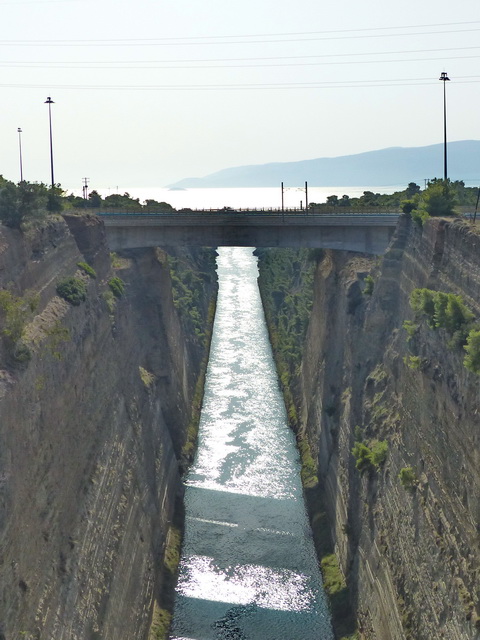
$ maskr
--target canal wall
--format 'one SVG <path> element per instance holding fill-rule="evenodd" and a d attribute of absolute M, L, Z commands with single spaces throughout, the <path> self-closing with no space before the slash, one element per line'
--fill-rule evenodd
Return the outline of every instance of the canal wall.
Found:
<path fill-rule="evenodd" d="M 477 320 L 480 316 L 480 272 L 479 265 L 480 237 L 463 222 L 431 219 L 421 228 L 404 215 L 384 259 L 373 260 L 360 255 L 328 251 L 319 256 L 313 286 L 313 304 L 300 367 L 290 386 L 300 434 L 307 440 L 317 471 L 320 498 L 317 506 L 326 509 L 329 533 L 349 588 L 351 602 L 363 637 L 380 640 L 470 640 L 480 637 L 479 581 L 480 463 L 479 393 L 478 376 L 466 369 L 461 335 L 449 335 L 444 328 L 431 329 L 424 317 L 416 317 L 408 301 L 413 289 L 424 288 L 460 295 Z"/>
<path fill-rule="evenodd" d="M 147 639 L 154 603 L 158 613 L 164 579 L 170 569 L 165 568 L 164 553 L 177 499 L 181 494 L 180 470 L 190 458 L 199 400 L 199 377 L 207 355 L 209 326 L 217 286 L 212 255 L 201 251 L 176 253 L 173 263 L 173 283 L 167 253 L 157 249 L 136 250 L 117 256 L 109 255 L 102 224 L 94 217 L 64 217 L 52 221 L 38 229 L 21 232 L 0 225 L 0 569 L 0 639 L 9 640 L 22 637 L 39 640 L 110 639 Z M 57 284 L 73 276 L 78 297 L 73 305 L 57 294 Z"/>

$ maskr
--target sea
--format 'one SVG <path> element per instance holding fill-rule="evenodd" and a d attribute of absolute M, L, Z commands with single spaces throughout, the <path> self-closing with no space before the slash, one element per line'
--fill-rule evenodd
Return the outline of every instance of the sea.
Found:
<path fill-rule="evenodd" d="M 193 188 L 189 189 L 167 188 L 162 188 L 152 187 L 112 187 L 96 189 L 103 198 L 114 193 L 127 193 L 133 198 L 138 198 L 142 205 L 146 199 L 169 203 L 174 209 L 219 209 L 226 207 L 237 209 L 277 209 L 282 207 L 282 192 L 281 187 L 275 188 Z M 375 193 L 388 194 L 404 189 L 407 185 L 395 186 L 329 187 L 308 187 L 307 195 L 304 187 L 283 187 L 283 207 L 289 209 L 300 209 L 305 208 L 306 201 L 310 203 L 324 203 L 329 195 L 356 197 L 361 196 L 364 191 L 371 191 Z M 77 195 L 82 195 L 80 190 L 75 189 L 70 191 Z"/>

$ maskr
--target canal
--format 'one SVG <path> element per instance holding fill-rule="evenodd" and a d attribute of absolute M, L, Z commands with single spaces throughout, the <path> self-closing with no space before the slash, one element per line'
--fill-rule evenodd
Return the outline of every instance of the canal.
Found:
<path fill-rule="evenodd" d="M 186 529 L 176 596 L 172 638 L 181 640 L 332 640 L 331 624 L 303 499 L 299 459 L 293 434 L 289 428 L 276 374 L 257 284 L 257 261 L 251 248 L 220 248 L 218 259 L 219 294 L 200 425 L 199 446 L 196 459 L 186 478 Z"/>

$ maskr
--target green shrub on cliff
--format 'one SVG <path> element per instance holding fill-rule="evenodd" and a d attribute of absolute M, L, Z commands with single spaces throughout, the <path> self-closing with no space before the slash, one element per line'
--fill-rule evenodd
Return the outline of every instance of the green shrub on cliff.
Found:
<path fill-rule="evenodd" d="M 305 249 L 300 250 L 288 249 L 256 249 L 259 260 L 259 283 L 272 345 L 279 374 L 288 372 L 287 386 L 298 373 L 301 361 L 301 356 L 313 302 L 313 282 L 318 252 Z"/>
<path fill-rule="evenodd" d="M 92 278 L 95 279 L 97 275 L 95 270 L 88 263 L 84 262 L 79 262 L 78 261 L 77 266 L 81 269 L 88 275 Z"/>
<path fill-rule="evenodd" d="M 461 296 L 450 293 L 423 288 L 412 290 L 410 297 L 410 306 L 417 314 L 425 316 L 429 327 L 434 329 L 439 328 L 443 328 L 451 335 L 472 322 L 474 315 L 465 304 Z"/>
<path fill-rule="evenodd" d="M 368 470 L 378 470 L 384 463 L 388 454 L 388 443 L 385 441 L 372 440 L 368 445 L 363 442 L 356 441 L 352 449 L 352 454 L 356 461 L 356 468 L 361 472 Z"/>
<path fill-rule="evenodd" d="M 419 327 L 419 324 L 408 320 L 405 320 L 402 325 L 403 329 L 407 332 L 407 342 L 410 342 L 415 335 L 418 331 Z"/>
<path fill-rule="evenodd" d="M 156 601 L 154 604 L 154 609 L 152 617 L 152 621 L 149 633 L 148 640 L 167 640 L 172 620 L 172 615 L 168 610 L 159 607 Z"/>
<path fill-rule="evenodd" d="M 108 285 L 113 294 L 117 298 L 122 298 L 125 288 L 125 282 L 120 278 L 116 276 L 112 278 L 108 281 Z"/>
<path fill-rule="evenodd" d="M 467 337 L 464 348 L 467 354 L 464 359 L 463 364 L 468 370 L 480 376 L 480 330 L 478 327 L 471 330 Z"/>
<path fill-rule="evenodd" d="M 474 314 L 466 305 L 461 296 L 450 293 L 421 288 L 412 291 L 410 298 L 410 305 L 418 317 L 423 315 L 426 319 L 428 326 L 433 329 L 442 328 L 452 337 L 448 342 L 448 347 L 452 349 L 463 347 L 466 353 L 463 363 L 468 370 L 480 376 L 480 326 L 473 324 Z M 422 364 L 419 356 L 405 356 L 404 361 L 411 368 L 417 368 Z M 406 321 L 403 326 L 409 334 L 414 332 L 415 325 Z"/>
<path fill-rule="evenodd" d="M 0 310 L 2 311 L 3 321 L 2 334 L 8 338 L 12 343 L 16 343 L 22 338 L 27 321 L 31 311 L 31 308 L 27 300 L 21 297 L 17 297 L 7 290 L 0 290 Z"/>
<path fill-rule="evenodd" d="M 140 366 L 139 367 L 139 371 L 140 377 L 143 383 L 148 390 L 154 383 L 156 378 L 154 374 L 144 368 Z"/>
<path fill-rule="evenodd" d="M 422 358 L 420 356 L 408 355 L 403 357 L 403 361 L 407 367 L 413 370 L 417 370 L 421 368 L 424 362 Z"/>
<path fill-rule="evenodd" d="M 417 475 L 412 467 L 405 467 L 400 470 L 398 477 L 403 488 L 407 490 L 412 490 L 416 487 L 417 481 Z"/>
<path fill-rule="evenodd" d="M 209 272 L 214 267 L 214 252 L 210 249 L 199 249 L 196 254 L 189 259 L 183 256 L 175 257 L 168 255 L 168 262 L 172 284 L 173 302 L 179 313 L 180 319 L 188 334 L 194 337 L 198 344 L 206 345 L 207 340 L 205 329 L 208 323 L 208 309 L 204 304 L 207 297 L 206 291 L 210 285 L 211 278 Z"/>
<path fill-rule="evenodd" d="M 22 341 L 27 323 L 33 313 L 38 305 L 38 296 L 27 294 L 22 297 L 17 297 L 7 290 L 0 290 L 0 318 L 1 334 L 4 338 L 9 353 L 15 363 L 24 363 L 31 359 L 31 353 L 29 347 Z"/>
<path fill-rule="evenodd" d="M 297 437 L 297 445 L 299 450 L 301 461 L 301 477 L 304 488 L 313 488 L 318 484 L 317 465 L 311 453 L 310 447 L 305 437 Z"/>
<path fill-rule="evenodd" d="M 426 316 L 427 322 L 432 329 L 435 325 L 434 320 L 435 307 L 434 300 L 435 291 L 425 288 L 418 288 L 413 290 L 410 296 L 410 305 L 414 312 L 420 315 L 422 314 Z"/>
<path fill-rule="evenodd" d="M 374 288 L 374 280 L 373 278 L 370 274 L 365 277 L 364 281 L 364 285 L 363 294 L 366 295 L 372 295 Z"/>
<path fill-rule="evenodd" d="M 356 461 L 356 468 L 361 472 L 366 470 L 372 468 L 371 451 L 369 447 L 362 442 L 355 442 L 352 450 L 352 454 Z"/>
<path fill-rule="evenodd" d="M 56 289 L 58 295 L 74 306 L 78 306 L 82 302 L 86 300 L 86 294 L 87 292 L 85 283 L 81 278 L 73 277 L 68 277 L 58 283 Z"/>
<path fill-rule="evenodd" d="M 171 526 L 168 532 L 166 542 L 164 557 L 164 567 L 172 574 L 176 573 L 180 560 L 182 537 L 180 530 L 176 526 Z"/>

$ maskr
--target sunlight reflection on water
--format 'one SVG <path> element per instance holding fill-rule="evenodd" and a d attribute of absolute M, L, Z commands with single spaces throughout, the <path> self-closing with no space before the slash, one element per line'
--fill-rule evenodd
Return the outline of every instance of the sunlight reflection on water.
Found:
<path fill-rule="evenodd" d="M 314 605 L 313 594 L 310 584 L 311 580 L 308 576 L 288 570 L 273 569 L 254 565 L 233 566 L 227 571 L 219 571 L 212 558 L 191 556 L 185 562 L 181 578 L 178 585 L 178 592 L 183 595 L 194 598 L 199 597 L 213 601 L 228 602 L 234 604 L 247 604 L 255 602 L 258 606 L 287 611 L 296 611 L 311 610 Z"/>
<path fill-rule="evenodd" d="M 298 456 L 293 435 L 288 426 L 268 339 L 257 284 L 256 259 L 249 248 L 221 248 L 217 260 L 220 286 L 200 427 L 199 447 L 196 460 L 186 479 L 186 530 L 176 598 L 173 634 L 174 640 L 294 640 L 306 639 L 331 640 L 333 636 L 303 500 Z"/>

